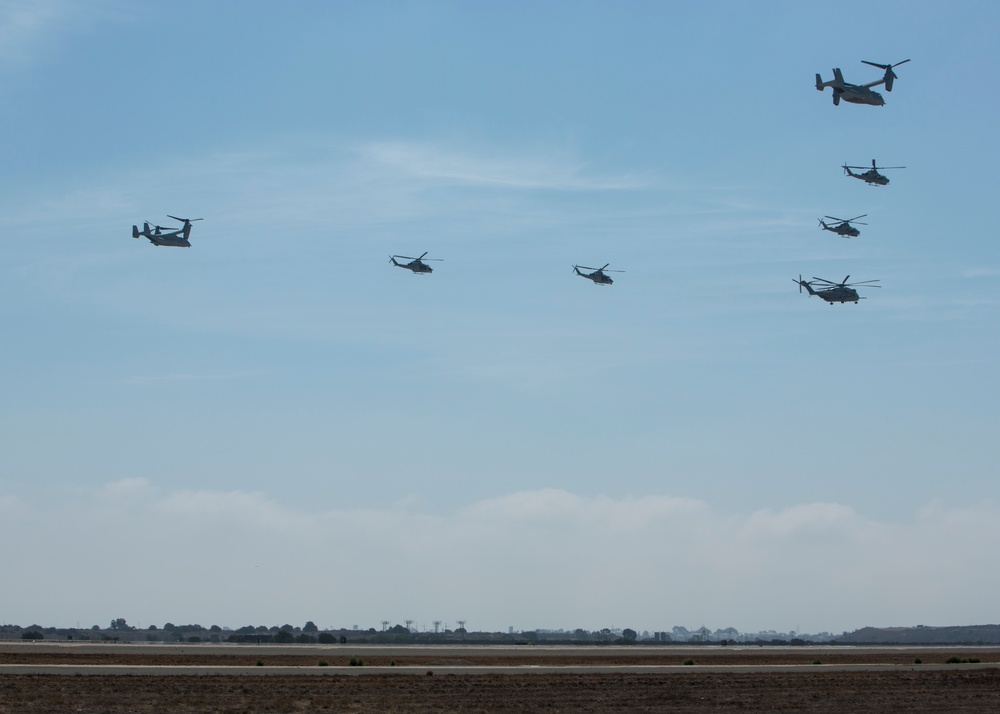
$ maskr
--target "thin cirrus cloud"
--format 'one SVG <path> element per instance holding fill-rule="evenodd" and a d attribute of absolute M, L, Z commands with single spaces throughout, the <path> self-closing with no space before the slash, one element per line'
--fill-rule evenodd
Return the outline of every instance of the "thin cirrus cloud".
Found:
<path fill-rule="evenodd" d="M 73 2 L 69 0 L 5 0 L 0 6 L 0 66 L 19 67 L 29 66 L 52 54 L 54 48 L 58 48 L 60 37 L 69 32 L 78 32 L 110 17 L 123 15 L 123 7 L 114 0 L 90 0 L 86 3 Z"/>
<path fill-rule="evenodd" d="M 134 385 L 152 385 L 168 383 L 185 382 L 218 381 L 245 379 L 263 375 L 263 371 L 247 370 L 238 371 L 209 373 L 172 373 L 156 375 L 135 376 L 124 379 L 124 383 Z"/>
<path fill-rule="evenodd" d="M 398 174 L 453 183 L 500 187 L 505 188 L 586 191 L 625 190 L 644 188 L 647 182 L 633 176 L 605 177 L 588 174 L 581 162 L 543 155 L 503 157 L 459 152 L 431 144 L 403 142 L 376 142 L 361 146 L 356 152 L 362 159 L 385 168 Z"/>
<path fill-rule="evenodd" d="M 155 177 L 131 168 L 105 176 L 82 176 L 74 188 L 53 197 L 50 191 L 34 200 L 22 196 L 4 211 L 4 225 L 32 226 L 41 213 L 49 223 L 109 219 L 137 222 L 147 218 L 156 222 L 163 211 L 193 211 L 202 216 L 210 205 L 212 217 L 225 220 L 228 227 L 253 228 L 293 223 L 352 224 L 380 224 L 436 215 L 442 201 L 454 210 L 454 197 L 432 197 L 426 192 L 440 188 L 471 188 L 486 191 L 626 191 L 653 187 L 646 178 L 635 176 L 607 176 L 588 170 L 582 161 L 556 153 L 534 153 L 524 149 L 465 151 L 435 143 L 390 141 L 345 145 L 315 137 L 277 139 L 270 149 L 220 151 L 208 156 L 173 158 L 160 163 Z M 166 196 L 170 207 L 162 206 Z"/>

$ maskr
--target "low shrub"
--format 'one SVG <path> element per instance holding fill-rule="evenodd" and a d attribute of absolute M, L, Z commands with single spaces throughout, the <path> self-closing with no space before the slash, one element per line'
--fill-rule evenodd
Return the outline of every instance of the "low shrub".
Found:
<path fill-rule="evenodd" d="M 351 657 L 349 661 L 349 666 L 363 666 L 363 660 L 358 657 Z"/>
<path fill-rule="evenodd" d="M 696 664 L 695 663 L 695 661 L 691 658 L 687 658 L 681 663 L 684 665 L 688 665 L 688 666 Z"/>

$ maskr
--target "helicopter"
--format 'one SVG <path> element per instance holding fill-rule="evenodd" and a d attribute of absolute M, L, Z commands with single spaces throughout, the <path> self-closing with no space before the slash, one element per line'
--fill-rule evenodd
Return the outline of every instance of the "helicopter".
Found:
<path fill-rule="evenodd" d="M 833 68 L 834 79 L 827 82 L 822 81 L 820 74 L 816 74 L 816 89 L 820 91 L 827 87 L 833 87 L 833 105 L 839 105 L 841 99 L 849 103 L 883 106 L 885 102 L 881 94 L 871 90 L 872 87 L 884 84 L 887 92 L 891 92 L 896 75 L 893 71 L 894 67 L 911 61 L 908 59 L 891 65 L 880 64 L 867 61 L 862 62 L 885 70 L 885 74 L 881 80 L 862 85 L 857 85 L 845 82 L 840 68 Z"/>
<path fill-rule="evenodd" d="M 856 169 L 860 170 L 868 168 L 861 166 L 849 166 L 845 164 L 842 167 L 847 175 L 864 181 L 870 185 L 875 185 L 884 186 L 889 184 L 889 179 L 885 176 L 879 173 L 879 170 L 898 169 L 903 169 L 907 167 L 877 167 L 875 159 L 872 159 L 872 169 L 865 170 L 863 173 L 853 173 L 850 169 Z"/>
<path fill-rule="evenodd" d="M 613 284 L 613 279 L 604 273 L 611 272 L 621 273 L 626 271 L 616 270 L 607 270 L 609 264 L 605 264 L 602 268 L 596 269 L 584 266 L 574 265 L 573 269 L 576 274 L 591 280 L 597 285 L 609 285 Z M 585 273 L 579 272 L 581 268 L 585 270 L 595 271 L 591 273 Z"/>
<path fill-rule="evenodd" d="M 433 272 L 432 268 L 423 261 L 428 252 L 426 250 L 420 257 L 416 258 L 406 256 L 396 255 L 390 256 L 390 262 L 395 266 L 411 270 L 415 274 L 428 274 Z M 397 262 L 396 258 L 412 261 L 408 263 L 403 263 Z M 441 261 L 444 259 L 425 259 L 428 260 Z"/>
<path fill-rule="evenodd" d="M 838 223 L 831 225 L 826 224 L 823 219 L 819 219 L 820 226 L 825 230 L 833 232 L 845 237 L 856 237 L 860 235 L 860 231 L 852 226 L 851 223 L 857 222 L 857 219 L 868 216 L 864 214 L 851 219 L 846 220 L 828 216 L 823 217 L 833 221 L 837 221 Z M 857 223 L 860 225 L 868 225 L 865 223 Z"/>
<path fill-rule="evenodd" d="M 168 215 L 171 219 L 184 223 L 181 229 L 167 229 L 167 233 L 159 224 L 151 227 L 148 221 L 144 222 L 142 232 L 135 225 L 132 226 L 132 234 L 133 238 L 145 237 L 156 246 L 185 247 L 191 247 L 189 240 L 193 221 L 204 220 L 200 218 L 193 219 L 181 218 Z"/>
<path fill-rule="evenodd" d="M 810 297 L 815 295 L 832 305 L 836 302 L 840 303 L 853 302 L 857 304 L 860 299 L 867 299 L 859 296 L 854 286 L 869 288 L 880 288 L 880 285 L 873 285 L 879 280 L 871 280 L 852 283 L 848 283 L 849 275 L 842 282 L 838 283 L 815 277 L 812 278 L 812 282 L 803 280 L 800 274 L 798 280 L 793 279 L 799 286 L 800 294 L 803 287 L 807 290 Z M 822 284 L 819 289 L 812 288 L 815 283 Z"/>

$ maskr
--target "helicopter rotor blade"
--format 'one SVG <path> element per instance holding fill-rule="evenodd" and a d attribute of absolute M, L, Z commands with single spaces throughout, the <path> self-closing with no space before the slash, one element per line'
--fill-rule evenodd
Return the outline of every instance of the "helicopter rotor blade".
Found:
<path fill-rule="evenodd" d="M 852 219 L 848 219 L 844 222 L 849 223 L 853 222 L 862 217 L 866 217 L 867 215 L 868 214 L 863 214 Z"/>
<path fill-rule="evenodd" d="M 181 218 L 174 216 L 168 214 L 167 218 L 168 217 L 173 219 L 184 223 L 188 223 L 196 221 L 205 220 L 202 218 L 189 219 L 187 218 Z"/>
<path fill-rule="evenodd" d="M 900 62 L 893 64 L 883 64 L 875 63 L 870 61 L 862 60 L 863 63 L 888 71 L 891 71 L 894 67 L 899 66 L 908 62 L 912 60 L 907 59 Z"/>

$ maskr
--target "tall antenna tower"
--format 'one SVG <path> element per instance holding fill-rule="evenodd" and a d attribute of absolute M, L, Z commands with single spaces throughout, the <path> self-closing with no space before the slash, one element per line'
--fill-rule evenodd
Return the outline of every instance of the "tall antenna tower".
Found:
<path fill-rule="evenodd" d="M 389 620 L 382 620 L 381 623 L 382 627 L 382 631 L 385 632 L 388 628 L 388 626 L 390 622 Z"/>
<path fill-rule="evenodd" d="M 466 624 L 466 620 L 462 619 L 458 619 L 460 620 L 456 620 L 458 627 L 464 630 Z"/>
<path fill-rule="evenodd" d="M 412 619 L 408 619 L 404 621 L 406 626 L 407 630 L 412 630 L 411 625 L 412 625 L 414 621 Z"/>
<path fill-rule="evenodd" d="M 439 620 L 434 620 L 433 622 L 435 634 L 439 633 L 440 629 L 441 621 Z"/>

